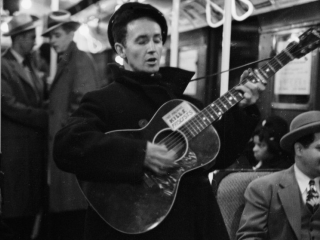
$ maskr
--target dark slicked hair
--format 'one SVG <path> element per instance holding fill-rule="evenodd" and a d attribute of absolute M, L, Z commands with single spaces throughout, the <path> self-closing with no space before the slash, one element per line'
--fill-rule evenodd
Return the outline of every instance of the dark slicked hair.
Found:
<path fill-rule="evenodd" d="M 126 42 L 127 30 L 127 25 L 132 21 L 143 18 L 148 18 L 158 23 L 161 29 L 162 39 L 164 45 L 167 37 L 167 33 L 168 29 L 166 20 L 162 13 L 158 10 L 152 6 L 148 4 L 143 4 L 135 2 L 136 3 L 126 3 L 121 6 L 114 14 L 111 18 L 109 22 L 108 29 L 108 35 L 111 46 L 115 51 L 114 45 L 117 41 L 125 46 Z"/>

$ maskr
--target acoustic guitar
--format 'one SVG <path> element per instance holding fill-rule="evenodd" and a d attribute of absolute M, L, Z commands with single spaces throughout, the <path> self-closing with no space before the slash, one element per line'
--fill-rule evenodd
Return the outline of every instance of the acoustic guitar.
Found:
<path fill-rule="evenodd" d="M 162 176 L 156 174 L 151 171 L 145 170 L 143 180 L 133 183 L 87 182 L 78 180 L 81 189 L 89 203 L 105 222 L 118 231 L 128 234 L 138 234 L 147 232 L 159 225 L 167 216 L 174 204 L 180 182 L 183 175 L 200 168 L 209 168 L 213 166 L 220 147 L 219 137 L 212 124 L 220 118 L 226 112 L 238 103 L 244 98 L 242 93 L 233 88 L 206 107 L 201 111 L 188 102 L 180 100 L 171 100 L 160 107 L 148 124 L 144 128 L 136 130 L 125 130 L 113 131 L 105 134 L 135 139 L 143 139 L 155 143 L 164 144 L 167 148 L 176 152 L 177 156 L 176 162 L 179 166 L 167 174 Z M 293 59 L 302 57 L 320 45 L 320 32 L 311 28 L 301 35 L 298 42 L 292 42 L 280 53 L 274 57 L 259 69 L 255 69 L 239 84 L 244 84 L 248 81 L 267 83 L 267 79 L 271 77 L 279 70 Z"/>

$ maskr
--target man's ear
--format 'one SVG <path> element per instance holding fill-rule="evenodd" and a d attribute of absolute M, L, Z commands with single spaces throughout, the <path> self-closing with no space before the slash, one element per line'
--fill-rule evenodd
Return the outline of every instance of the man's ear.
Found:
<path fill-rule="evenodd" d="M 67 37 L 68 41 L 71 41 L 69 42 L 73 41 L 75 34 L 75 32 L 73 31 L 69 31 L 71 32 L 66 32 L 68 37 L 68 39 Z"/>
<path fill-rule="evenodd" d="M 115 45 L 115 49 L 117 53 L 121 58 L 125 59 L 126 56 L 125 51 L 126 53 L 125 48 L 121 43 L 116 42 Z"/>
<path fill-rule="evenodd" d="M 294 144 L 294 149 L 296 157 L 297 156 L 301 156 L 302 151 L 303 147 L 301 143 L 297 142 Z"/>

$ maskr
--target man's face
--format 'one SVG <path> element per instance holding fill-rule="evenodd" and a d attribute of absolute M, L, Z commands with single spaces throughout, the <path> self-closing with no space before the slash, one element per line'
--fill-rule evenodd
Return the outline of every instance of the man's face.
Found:
<path fill-rule="evenodd" d="M 311 178 L 315 178 L 320 176 L 320 132 L 315 134 L 315 138 L 314 142 L 310 144 L 311 145 L 307 148 L 301 148 L 301 151 L 299 151 L 299 155 L 296 159 L 296 163 L 299 169 L 305 174 Z"/>
<path fill-rule="evenodd" d="M 67 32 L 61 27 L 58 27 L 50 32 L 50 42 L 51 46 L 57 53 L 61 53 L 65 52 L 69 45 L 72 41 L 74 36 L 74 32 L 73 31 Z"/>
<path fill-rule="evenodd" d="M 162 40 L 161 29 L 158 23 L 148 18 L 142 18 L 130 22 L 127 26 L 127 33 L 125 46 L 119 43 L 116 43 L 116 49 L 119 49 L 118 53 L 121 52 L 120 56 L 124 58 L 124 66 L 126 70 L 153 73 L 158 71 L 162 52 Z"/>
<path fill-rule="evenodd" d="M 26 55 L 31 52 L 35 44 L 36 36 L 36 34 L 35 29 L 32 30 L 24 33 L 19 40 L 20 40 L 21 44 L 21 50 L 23 51 L 22 54 L 25 55 Z"/>

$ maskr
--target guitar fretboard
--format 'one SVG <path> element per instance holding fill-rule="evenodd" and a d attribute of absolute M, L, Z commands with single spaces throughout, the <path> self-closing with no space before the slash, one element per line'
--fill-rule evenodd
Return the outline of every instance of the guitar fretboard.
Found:
<path fill-rule="evenodd" d="M 189 140 L 196 136 L 212 123 L 222 117 L 223 114 L 238 103 L 244 98 L 242 93 L 234 88 L 234 87 L 219 98 L 210 104 L 186 123 L 180 129 L 185 135 Z M 249 81 L 254 82 L 261 81 L 261 79 L 264 81 L 272 76 L 284 66 L 295 58 L 290 52 L 289 49 L 292 49 L 297 43 L 291 43 L 287 48 L 273 58 L 260 68 L 249 74 L 240 84 L 242 85 Z"/>

